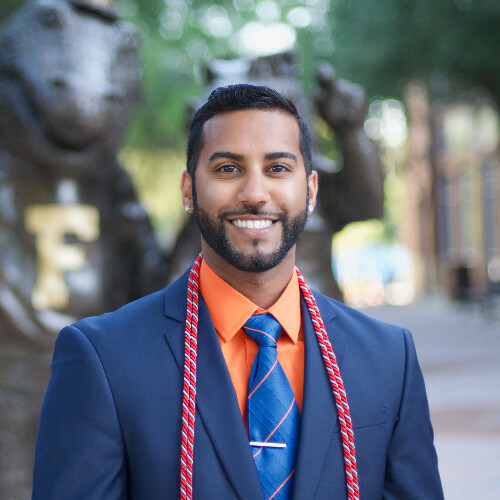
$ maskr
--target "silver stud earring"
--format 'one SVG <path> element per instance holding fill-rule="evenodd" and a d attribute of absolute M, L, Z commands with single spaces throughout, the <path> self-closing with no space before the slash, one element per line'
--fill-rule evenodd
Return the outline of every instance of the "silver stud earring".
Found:
<path fill-rule="evenodd" d="M 185 204 L 184 207 L 186 212 L 189 212 L 191 209 L 191 205 L 187 204 Z"/>
<path fill-rule="evenodd" d="M 308 208 L 308 213 L 310 214 L 314 211 L 314 207 L 313 205 L 309 205 Z"/>

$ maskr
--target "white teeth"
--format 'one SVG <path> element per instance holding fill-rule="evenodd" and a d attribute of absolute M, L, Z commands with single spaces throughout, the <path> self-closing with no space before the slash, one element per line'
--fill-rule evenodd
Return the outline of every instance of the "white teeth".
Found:
<path fill-rule="evenodd" d="M 261 229 L 269 227 L 272 225 L 272 221 L 267 219 L 268 220 L 245 220 L 237 219 L 232 221 L 232 224 L 238 227 L 242 228 L 257 229 Z"/>

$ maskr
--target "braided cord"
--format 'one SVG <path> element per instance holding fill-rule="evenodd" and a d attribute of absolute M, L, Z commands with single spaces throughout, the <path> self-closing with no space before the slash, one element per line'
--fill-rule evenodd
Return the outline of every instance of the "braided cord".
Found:
<path fill-rule="evenodd" d="M 181 452 L 180 487 L 180 496 L 182 500 L 191 500 L 193 496 L 193 475 L 194 453 L 195 410 L 196 392 L 197 335 L 198 313 L 199 271 L 202 259 L 201 252 L 192 266 L 188 282 L 186 326 L 185 331 L 184 373 L 182 415 Z"/>
<path fill-rule="evenodd" d="M 192 500 L 193 496 L 194 431 L 195 427 L 196 375 L 199 277 L 202 256 L 201 252 L 192 266 L 188 282 L 187 310 L 185 336 L 184 376 L 182 413 L 181 456 L 180 481 L 180 494 L 181 500 Z M 327 335 L 317 304 L 311 291 L 297 267 L 295 268 L 301 291 L 308 307 L 325 365 L 333 391 L 341 432 L 344 456 L 347 490 L 349 500 L 359 500 L 359 489 L 355 453 L 354 436 L 348 403 L 341 375 L 333 349 Z"/>
<path fill-rule="evenodd" d="M 297 267 L 295 268 L 301 290 L 308 307 L 325 365 L 332 387 L 337 409 L 338 418 L 340 426 L 343 446 L 348 499 L 353 500 L 359 500 L 359 492 L 355 452 L 354 437 L 351 418 L 346 394 L 343 382 L 334 352 L 328 337 L 318 308 L 314 297 L 311 291 Z"/>

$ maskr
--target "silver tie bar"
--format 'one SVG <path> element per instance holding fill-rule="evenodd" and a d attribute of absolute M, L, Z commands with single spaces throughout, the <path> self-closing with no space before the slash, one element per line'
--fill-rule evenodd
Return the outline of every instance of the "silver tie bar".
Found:
<path fill-rule="evenodd" d="M 286 443 L 274 443 L 266 442 L 250 441 L 250 446 L 261 447 L 280 448 L 286 448 Z"/>

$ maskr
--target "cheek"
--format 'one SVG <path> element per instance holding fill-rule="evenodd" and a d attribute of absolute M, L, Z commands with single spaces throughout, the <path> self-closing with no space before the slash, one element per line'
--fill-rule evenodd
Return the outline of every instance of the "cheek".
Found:
<path fill-rule="evenodd" d="M 200 206 L 206 210 L 217 210 L 231 204 L 232 197 L 232 193 L 226 186 L 214 185 L 201 179 L 199 183 L 198 180 L 196 184 L 197 201 Z"/>
<path fill-rule="evenodd" d="M 287 188 L 284 187 L 276 192 L 275 199 L 277 204 L 291 213 L 299 213 L 303 211 L 306 206 L 307 196 L 308 190 L 301 187 L 300 188 L 294 185 L 292 185 Z"/>

